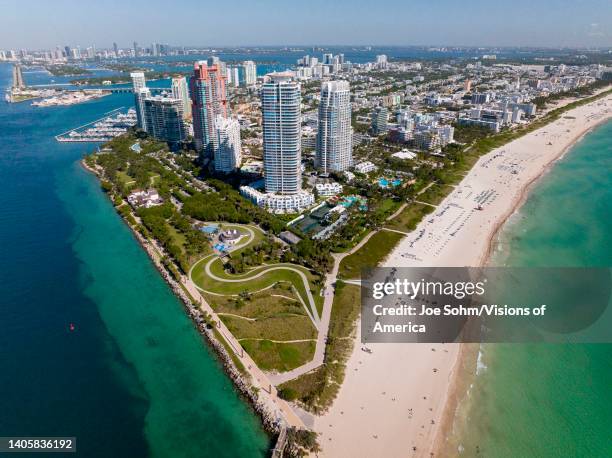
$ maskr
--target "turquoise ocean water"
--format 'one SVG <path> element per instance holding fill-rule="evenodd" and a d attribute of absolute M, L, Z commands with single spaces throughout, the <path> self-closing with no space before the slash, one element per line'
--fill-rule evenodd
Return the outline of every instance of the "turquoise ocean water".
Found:
<path fill-rule="evenodd" d="M 77 436 L 78 457 L 257 457 L 266 455 L 270 443 L 256 416 L 243 401 L 165 283 L 102 192 L 96 179 L 81 168 L 79 159 L 94 147 L 90 144 L 60 144 L 52 138 L 56 134 L 98 118 L 111 109 L 132 104 L 132 96 L 117 94 L 84 104 L 67 107 L 35 108 L 26 103 L 10 104 L 0 101 L 0 350 L 0 436 Z M 10 84 L 11 65 L 0 63 L 0 89 Z"/>
<path fill-rule="evenodd" d="M 612 457 L 612 443 L 610 429 L 612 422 L 612 344 L 491 344 L 483 346 L 477 375 L 468 398 L 461 406 L 456 425 L 459 432 L 462 456 L 508 457 Z M 532 191 L 523 207 L 506 224 L 500 237 L 500 247 L 491 259 L 491 265 L 568 267 L 583 266 L 611 267 L 612 261 L 612 122 L 608 122 L 590 133 L 573 147 L 570 152 L 545 175 Z"/>

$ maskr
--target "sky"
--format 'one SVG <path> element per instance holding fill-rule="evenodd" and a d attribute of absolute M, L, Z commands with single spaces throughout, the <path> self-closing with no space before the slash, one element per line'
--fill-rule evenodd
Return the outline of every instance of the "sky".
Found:
<path fill-rule="evenodd" d="M 612 0 L 328 0 L 232 0 L 228 1 L 192 0 L 0 0 L 0 49 L 49 49 L 59 45 L 109 47 L 116 41 L 120 47 L 129 47 L 135 40 L 144 48 L 154 42 L 190 46 L 324 45 L 374 45 L 502 46 L 575 47 L 612 47 Z"/>

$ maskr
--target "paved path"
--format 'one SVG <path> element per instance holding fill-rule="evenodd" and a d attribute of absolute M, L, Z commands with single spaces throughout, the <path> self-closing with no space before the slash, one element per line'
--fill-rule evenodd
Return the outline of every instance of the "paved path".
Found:
<path fill-rule="evenodd" d="M 251 276 L 238 276 L 238 278 L 227 279 L 218 276 L 211 271 L 211 264 L 219 258 L 213 258 L 205 264 L 205 274 L 214 280 L 221 282 L 236 283 L 245 283 L 243 282 L 254 280 L 276 270 L 282 270 L 291 271 L 298 274 L 301 279 L 311 308 L 305 307 L 306 312 L 312 321 L 315 328 L 319 329 L 320 325 L 320 320 L 314 299 L 310 287 L 308 279 L 302 271 L 296 268 L 286 265 L 264 268 L 257 273 Z"/>
<path fill-rule="evenodd" d="M 386 230 L 385 231 L 398 233 L 404 235 L 409 235 L 409 233 L 407 232 L 400 231 L 398 230 L 385 227 L 383 227 L 382 230 Z"/>
<path fill-rule="evenodd" d="M 299 429 L 304 429 L 305 425 L 288 403 L 279 397 L 276 389 L 272 382 L 263 371 L 262 372 L 252 359 L 225 325 L 200 292 L 189 276 L 182 276 L 181 283 L 202 311 L 206 312 L 218 331 L 223 337 L 236 357 L 241 361 L 247 373 L 248 378 L 252 386 L 259 390 L 258 400 L 266 405 L 270 413 L 290 427 L 295 427 Z M 134 232 L 144 245 L 151 256 L 160 269 L 164 268 L 161 260 L 165 251 L 155 240 L 146 240 L 136 232 Z"/>
<path fill-rule="evenodd" d="M 221 282 L 234 283 L 240 283 L 256 279 L 274 270 L 282 270 L 291 271 L 298 274 L 301 278 L 308 301 L 308 305 L 304 303 L 300 293 L 296 292 L 298 297 L 304 306 L 306 312 L 316 329 L 320 329 L 321 322 L 313 295 L 310 289 L 310 284 L 308 278 L 302 270 L 289 264 L 275 265 L 265 268 L 254 268 L 259 271 L 254 274 L 249 273 L 238 275 L 232 275 L 233 278 L 227 278 L 219 277 L 211 271 L 211 264 L 220 258 L 213 255 L 209 255 L 194 263 L 191 267 L 188 274 L 189 279 L 193 281 L 192 273 L 196 266 L 210 257 L 205 266 L 205 274 L 214 280 Z M 244 229 L 248 232 L 249 237 L 237 245 L 233 247 L 232 252 L 247 246 L 251 243 L 255 236 L 253 227 L 245 225 L 241 225 L 235 224 L 234 226 Z M 208 293 L 209 292 L 197 285 L 196 286 L 200 291 Z M 262 231 L 257 226 L 256 229 Z"/>
<path fill-rule="evenodd" d="M 334 264 L 331 271 L 326 277 L 324 289 L 324 302 L 317 340 L 313 359 L 307 363 L 290 371 L 279 373 L 268 373 L 268 376 L 275 386 L 296 378 L 317 368 L 323 364 L 331 314 L 335 292 L 335 287 L 338 273 L 341 262 L 345 257 L 351 255 L 362 247 L 377 231 L 372 231 L 350 250 L 344 253 L 340 253 L 332 254 L 334 260 Z"/>
<path fill-rule="evenodd" d="M 420 204 L 430 206 L 434 208 L 437 208 L 437 205 L 436 205 L 426 202 L 415 200 L 414 202 L 418 204 Z"/>
<path fill-rule="evenodd" d="M 193 298 L 198 301 L 202 310 L 208 313 L 211 319 L 215 324 L 218 331 L 225 339 L 234 353 L 242 363 L 251 377 L 251 381 L 252 385 L 260 390 L 259 399 L 265 402 L 269 409 L 285 421 L 288 426 L 293 426 L 301 429 L 305 427 L 304 423 L 296 414 L 286 401 L 278 397 L 277 391 L 272 381 L 259 368 L 247 352 L 244 351 L 239 342 L 233 335 L 201 294 L 193 282 L 190 277 L 185 277 L 182 282 Z"/>
<path fill-rule="evenodd" d="M 334 260 L 334 264 L 331 272 L 327 275 L 324 290 L 324 302 L 315 352 L 313 359 L 309 362 L 293 370 L 281 373 L 268 373 L 269 378 L 277 385 L 296 378 L 317 368 L 324 363 L 325 349 L 328 334 L 335 289 L 339 268 L 343 259 L 361 249 L 370 239 L 373 236 L 381 230 L 388 230 L 405 235 L 407 234 L 403 232 L 386 228 L 380 228 L 382 229 L 370 231 L 360 242 L 347 252 L 332 254 Z M 401 208 L 385 219 L 388 221 L 398 216 L 406 207 L 410 203 L 406 202 L 399 207 Z M 358 286 L 362 285 L 360 280 L 352 280 L 345 280 L 345 283 L 352 284 Z M 428 189 L 433 183 L 422 189 L 421 193 Z"/>

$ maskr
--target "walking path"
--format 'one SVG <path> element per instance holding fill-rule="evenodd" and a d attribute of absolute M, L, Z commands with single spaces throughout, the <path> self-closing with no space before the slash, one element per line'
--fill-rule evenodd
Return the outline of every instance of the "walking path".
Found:
<path fill-rule="evenodd" d="M 214 310 L 202 295 L 189 275 L 182 277 L 180 283 L 202 311 L 209 315 L 211 323 L 227 343 L 233 353 L 243 365 L 252 386 L 259 391 L 258 401 L 262 402 L 270 413 L 279 421 L 290 427 L 304 429 L 305 425 L 288 403 L 279 397 L 276 388 L 266 374 L 256 364 L 225 325 Z M 135 236 L 139 239 L 153 260 L 160 270 L 164 269 L 161 260 L 165 251 L 155 240 L 144 239 L 138 232 L 134 231 Z"/>
<path fill-rule="evenodd" d="M 242 283 L 257 279 L 275 270 L 282 270 L 294 272 L 301 278 L 308 303 L 306 305 L 298 291 L 296 291 L 298 297 L 304 306 L 306 312 L 316 329 L 319 330 L 321 322 L 313 295 L 310 288 L 310 283 L 304 272 L 298 268 L 288 264 L 273 265 L 269 267 L 255 268 L 258 272 L 254 274 L 250 272 L 240 275 L 232 275 L 233 278 L 227 278 L 219 277 L 211 271 L 211 264 L 220 258 L 213 255 L 208 255 L 193 264 L 189 270 L 188 277 L 201 292 L 211 293 L 219 296 L 219 293 L 210 292 L 202 288 L 193 282 L 193 271 L 196 266 L 208 259 L 204 269 L 207 276 L 215 281 L 231 283 Z M 254 240 L 255 236 L 254 229 L 248 225 L 232 225 L 248 231 L 248 237 L 233 248 L 233 251 L 246 247 Z M 257 226 L 256 229 L 262 231 Z"/>
<path fill-rule="evenodd" d="M 337 277 L 341 261 L 361 248 L 377 231 L 372 231 L 350 250 L 344 253 L 340 253 L 332 254 L 334 260 L 334 264 L 332 270 L 326 277 L 325 285 L 323 289 L 324 295 L 324 302 L 317 340 L 313 359 L 307 363 L 292 370 L 281 373 L 272 373 L 267 375 L 274 384 L 278 385 L 290 380 L 294 379 L 319 367 L 324 363 L 325 350 L 328 334 Z"/>

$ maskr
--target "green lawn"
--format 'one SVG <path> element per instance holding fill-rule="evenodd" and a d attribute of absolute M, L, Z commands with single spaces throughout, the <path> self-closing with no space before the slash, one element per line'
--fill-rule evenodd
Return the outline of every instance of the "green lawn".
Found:
<path fill-rule="evenodd" d="M 237 339 L 253 338 L 254 339 L 267 339 L 281 341 L 309 339 L 316 339 L 317 332 L 308 316 L 292 315 L 282 315 L 260 319 L 250 320 L 230 315 L 219 315 L 222 320 Z"/>
<path fill-rule="evenodd" d="M 438 205 L 446 196 L 452 192 L 454 188 L 450 185 L 446 185 L 434 184 L 429 188 L 422 194 L 417 196 L 416 200 L 432 204 L 433 205 Z"/>
<path fill-rule="evenodd" d="M 120 183 L 125 186 L 131 186 L 135 185 L 136 181 L 125 172 L 123 171 L 119 171 L 115 174 L 117 174 L 117 178 Z"/>
<path fill-rule="evenodd" d="M 388 255 L 403 236 L 402 234 L 382 230 L 375 234 L 356 252 L 343 259 L 340 266 L 338 276 L 345 279 L 353 279 L 360 278 L 362 269 L 374 268 Z"/>
<path fill-rule="evenodd" d="M 339 280 L 336 286 L 336 291 L 332 311 L 328 339 L 326 344 L 324 364 L 317 369 L 279 386 L 279 393 L 281 397 L 290 400 L 299 400 L 307 409 L 316 413 L 324 410 L 331 405 L 344 378 L 346 362 L 352 351 L 355 324 L 360 312 L 360 290 L 358 286 L 346 284 Z"/>
<path fill-rule="evenodd" d="M 240 340 L 245 350 L 260 367 L 270 370 L 284 371 L 309 361 L 314 354 L 314 342 L 279 343 L 274 341 L 316 339 L 317 332 L 301 304 L 297 300 L 289 285 L 285 282 L 268 290 L 253 294 L 244 300 L 234 296 L 222 296 L 205 294 L 206 299 L 235 337 Z"/>
<path fill-rule="evenodd" d="M 268 340 L 242 340 L 241 344 L 261 369 L 269 371 L 277 371 L 282 372 L 291 370 L 302 365 L 311 360 L 314 354 L 315 346 L 315 342 L 279 343 L 272 342 Z"/>
<path fill-rule="evenodd" d="M 400 202 L 394 200 L 390 198 L 386 198 L 380 202 L 379 206 L 376 208 L 375 213 L 378 216 L 384 217 L 390 215 L 399 208 Z"/>
<path fill-rule="evenodd" d="M 303 267 L 292 264 L 285 264 L 281 263 L 268 266 L 260 266 L 244 274 L 234 275 L 225 272 L 220 259 L 215 260 L 211 266 L 211 271 L 220 278 L 235 279 L 245 278 L 245 281 L 237 282 L 224 282 L 212 279 L 205 274 L 205 266 L 209 259 L 207 258 L 196 265 L 192 273 L 192 277 L 195 283 L 204 290 L 210 291 L 221 294 L 238 294 L 245 291 L 255 292 L 273 285 L 280 282 L 286 282 L 292 284 L 297 290 L 304 302 L 308 304 L 308 299 L 302 278 L 296 272 L 283 269 L 273 270 L 255 279 L 249 280 L 248 279 L 259 272 L 273 266 L 284 266 L 294 268 L 303 272 L 309 280 L 310 288 L 317 309 L 321 314 L 323 299 L 319 294 L 320 290 L 314 284 L 315 276 L 309 271 Z"/>
<path fill-rule="evenodd" d="M 385 226 L 391 229 L 407 232 L 414 230 L 423 217 L 434 211 L 434 207 L 428 205 L 416 203 L 411 203 L 402 212 L 393 219 L 387 222 Z"/>
<path fill-rule="evenodd" d="M 288 283 L 281 283 L 269 289 L 258 293 L 251 294 L 249 298 L 237 304 L 238 296 L 221 296 L 203 293 L 206 299 L 216 312 L 236 314 L 245 317 L 259 319 L 276 316 L 285 315 L 297 315 L 306 316 L 306 312 Z"/>

